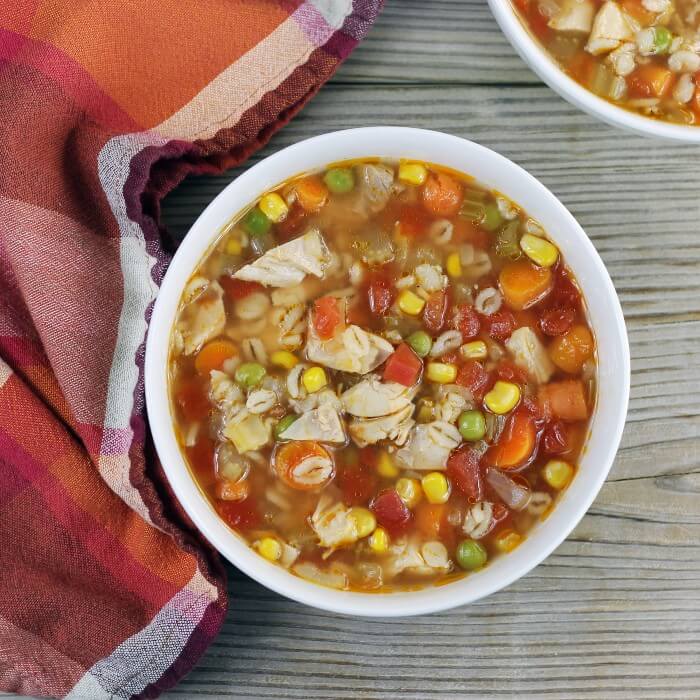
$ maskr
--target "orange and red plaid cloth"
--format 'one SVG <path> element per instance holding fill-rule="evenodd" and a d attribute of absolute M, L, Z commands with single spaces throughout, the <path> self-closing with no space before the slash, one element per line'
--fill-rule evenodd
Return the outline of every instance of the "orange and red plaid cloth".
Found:
<path fill-rule="evenodd" d="M 159 200 L 189 173 L 215 172 L 243 161 L 299 110 L 361 39 L 376 16 L 383 0 L 80 0 L 13 0 L 0 4 L 0 554 L 0 689 L 26 694 L 89 699 L 156 697 L 190 670 L 219 629 L 227 607 L 224 573 L 219 561 L 190 528 L 166 492 L 148 434 L 143 395 L 143 351 L 149 315 L 167 260 L 160 243 Z"/>

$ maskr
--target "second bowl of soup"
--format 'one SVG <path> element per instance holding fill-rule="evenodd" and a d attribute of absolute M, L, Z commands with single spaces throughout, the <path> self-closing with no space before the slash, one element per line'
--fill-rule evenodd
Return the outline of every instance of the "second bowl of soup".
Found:
<path fill-rule="evenodd" d="M 146 358 L 149 410 L 159 451 L 178 497 L 205 535 L 236 564 L 266 584 L 297 599 L 344 612 L 403 614 L 447 607 L 482 595 L 533 565 L 564 537 L 593 497 L 617 447 L 626 401 L 626 345 L 620 311 L 608 277 L 587 239 L 568 238 L 561 227 L 523 205 L 518 180 L 523 172 L 490 152 L 453 137 L 414 130 L 380 129 L 353 132 L 374 144 L 361 150 L 337 148 L 331 163 L 320 163 L 322 142 L 349 138 L 347 131 L 291 147 L 312 152 L 292 173 L 281 168 L 251 179 L 271 158 L 241 177 L 255 180 L 239 199 L 224 197 L 214 225 L 211 207 L 195 225 L 203 237 L 186 254 L 181 247 L 167 276 L 154 315 Z M 611 358 L 621 372 L 609 399 L 598 391 Z M 595 310 L 584 290 L 588 282 L 606 297 L 606 309 Z M 492 177 L 475 176 L 469 163 L 492 159 Z M 614 430 L 596 436 L 596 420 L 607 413 Z M 603 465 L 587 463 L 590 453 L 606 456 Z M 467 152 L 445 158 L 450 143 Z M 565 228 L 577 230 L 564 214 Z M 596 326 L 598 312 L 609 318 Z"/>

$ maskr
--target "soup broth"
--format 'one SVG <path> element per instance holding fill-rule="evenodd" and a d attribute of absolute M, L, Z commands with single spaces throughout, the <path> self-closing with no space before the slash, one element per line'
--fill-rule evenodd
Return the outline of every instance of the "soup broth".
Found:
<path fill-rule="evenodd" d="M 266 559 L 318 584 L 347 590 L 388 591 L 444 582 L 479 569 L 518 546 L 533 525 L 546 515 L 575 475 L 595 398 L 595 344 L 579 289 L 563 258 L 540 225 L 515 204 L 465 175 L 428 163 L 365 160 L 336 164 L 320 172 L 297 177 L 268 192 L 227 226 L 185 287 L 171 340 L 169 383 L 176 433 L 193 476 L 222 519 Z"/>

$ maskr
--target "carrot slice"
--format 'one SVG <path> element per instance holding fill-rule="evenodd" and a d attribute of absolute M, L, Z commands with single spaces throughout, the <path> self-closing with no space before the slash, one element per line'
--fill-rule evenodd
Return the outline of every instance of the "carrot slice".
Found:
<path fill-rule="evenodd" d="M 449 216 L 455 214 L 460 207 L 463 199 L 463 188 L 460 182 L 445 173 L 439 172 L 430 175 L 423 186 L 422 193 L 422 200 L 425 207 L 432 213 L 438 216 Z"/>
<path fill-rule="evenodd" d="M 213 370 L 220 370 L 226 360 L 238 355 L 236 345 L 230 341 L 222 339 L 212 341 L 203 347 L 196 357 L 194 363 L 196 371 L 200 374 L 207 375 Z"/>
<path fill-rule="evenodd" d="M 328 199 L 329 193 L 327 188 L 319 176 L 313 175 L 304 178 L 296 182 L 294 186 L 298 200 L 304 210 L 308 212 L 315 212 L 321 209 L 326 203 Z"/>
<path fill-rule="evenodd" d="M 294 441 L 280 445 L 274 455 L 274 466 L 279 477 L 291 488 L 302 491 L 314 490 L 326 485 L 334 475 L 333 469 L 322 482 L 314 479 L 302 479 L 294 470 L 307 459 L 315 457 L 332 462 L 331 456 L 323 446 L 313 441 Z"/>
<path fill-rule="evenodd" d="M 566 372 L 573 374 L 580 372 L 584 363 L 592 356 L 594 348 L 594 341 L 591 332 L 585 325 L 576 324 L 563 335 L 557 336 L 550 344 L 548 350 L 550 358 L 555 365 Z"/>
<path fill-rule="evenodd" d="M 532 417 L 525 413 L 520 412 L 512 415 L 509 419 L 502 435 L 497 444 L 490 449 L 486 457 L 492 466 L 507 470 L 522 466 L 531 458 L 535 449 L 537 433 L 535 422 Z"/>
<path fill-rule="evenodd" d="M 527 260 L 519 260 L 505 265 L 499 276 L 499 285 L 506 302 L 514 309 L 518 311 L 529 307 L 541 300 L 552 290 L 552 274 L 549 269 L 537 267 Z"/>
<path fill-rule="evenodd" d="M 538 400 L 547 415 L 566 421 L 574 421 L 585 420 L 588 416 L 588 411 L 583 383 L 579 380 L 566 380 L 558 382 L 554 382 L 540 388 L 538 394 Z"/>

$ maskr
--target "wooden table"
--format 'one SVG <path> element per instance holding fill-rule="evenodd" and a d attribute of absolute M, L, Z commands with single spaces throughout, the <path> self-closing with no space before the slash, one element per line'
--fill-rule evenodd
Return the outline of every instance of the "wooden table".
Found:
<path fill-rule="evenodd" d="M 515 160 L 550 188 L 576 216 L 605 260 L 621 298 L 628 325 L 633 360 L 632 397 L 622 447 L 610 476 L 589 513 L 567 541 L 529 576 L 483 601 L 442 614 L 398 620 L 353 619 L 321 612 L 279 597 L 230 568 L 230 614 L 221 634 L 196 668 L 167 698 L 369 698 L 373 699 L 500 698 L 700 699 L 700 148 L 656 142 L 619 132 L 581 113 L 540 83 L 504 40 L 483 0 L 389 0 L 381 19 L 331 83 L 253 161 L 304 138 L 336 129 L 375 124 L 398 124 L 437 129 L 473 139 Z M 184 233 L 203 208 L 239 171 L 187 181 L 165 201 L 164 218 L 173 230 Z"/>

